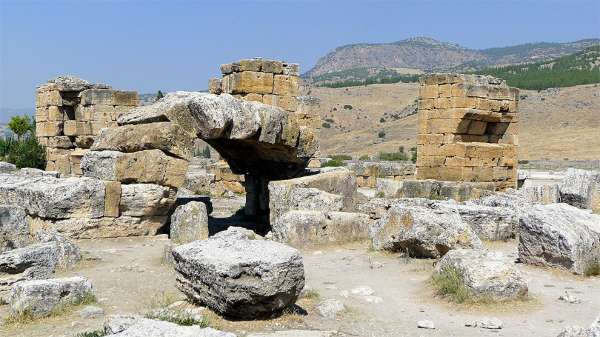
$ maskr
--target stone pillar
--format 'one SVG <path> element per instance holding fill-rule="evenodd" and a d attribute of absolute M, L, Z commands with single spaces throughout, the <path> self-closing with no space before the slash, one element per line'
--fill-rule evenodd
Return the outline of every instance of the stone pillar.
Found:
<path fill-rule="evenodd" d="M 41 145 L 46 147 L 47 166 L 45 170 L 57 171 L 64 175 L 82 176 L 82 172 L 79 166 L 81 158 L 90 147 L 102 128 L 109 127 L 116 127 L 116 120 L 118 116 L 136 106 L 138 102 L 137 92 L 112 90 L 109 86 L 102 84 L 93 84 L 78 78 L 61 76 L 38 87 L 36 91 L 36 136 Z"/>
<path fill-rule="evenodd" d="M 430 74 L 422 78 L 420 82 L 418 119 L 417 160 L 417 179 L 428 179 L 476 182 L 494 182 L 497 190 L 517 187 L 518 105 L 518 90 L 507 86 L 506 81 L 488 76 L 452 74 Z"/>

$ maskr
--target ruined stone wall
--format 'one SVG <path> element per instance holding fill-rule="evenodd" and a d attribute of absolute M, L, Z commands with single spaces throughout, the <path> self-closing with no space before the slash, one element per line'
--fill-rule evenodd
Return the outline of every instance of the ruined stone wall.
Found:
<path fill-rule="evenodd" d="M 379 162 L 361 161 L 348 162 L 347 167 L 355 173 L 358 187 L 363 187 L 376 188 L 378 178 L 392 179 L 398 181 L 414 178 L 415 166 L 412 162 L 397 162 L 383 161 Z"/>
<path fill-rule="evenodd" d="M 299 125 L 318 128 L 320 124 L 320 117 L 314 106 L 318 106 L 318 101 L 305 96 L 300 96 L 299 64 L 258 58 L 241 60 L 237 62 L 221 65 L 222 78 L 214 78 L 209 80 L 209 91 L 214 94 L 226 93 L 245 100 L 259 102 L 275 106 L 291 112 L 295 111 Z"/>
<path fill-rule="evenodd" d="M 71 77 L 59 77 L 36 88 L 36 135 L 40 144 L 46 147 L 47 166 L 46 170 L 59 172 L 63 175 L 82 176 L 80 162 L 82 157 L 89 149 L 102 128 L 109 127 L 116 127 L 116 119 L 123 113 L 136 106 L 138 102 L 138 92 L 113 90 L 109 86 L 102 84 L 91 84 L 86 81 Z"/>
<path fill-rule="evenodd" d="M 418 120 L 418 137 L 417 179 L 431 179 L 453 181 L 482 182 L 494 182 L 497 189 L 517 188 L 518 104 L 518 90 L 507 86 L 505 81 L 488 76 L 449 74 L 432 74 L 423 77 L 420 82 Z"/>

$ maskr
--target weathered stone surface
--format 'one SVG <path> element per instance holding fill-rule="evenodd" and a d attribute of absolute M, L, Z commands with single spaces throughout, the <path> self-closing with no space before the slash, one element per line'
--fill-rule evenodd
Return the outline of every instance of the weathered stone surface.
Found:
<path fill-rule="evenodd" d="M 495 188 L 494 183 L 461 182 L 428 180 L 408 180 L 400 181 L 389 179 L 377 179 L 377 191 L 381 193 L 383 197 L 392 198 L 416 198 L 439 199 L 452 199 L 458 201 L 463 201 L 480 198 L 484 196 L 492 194 Z"/>
<path fill-rule="evenodd" d="M 173 188 L 152 184 L 121 184 L 121 195 L 119 207 L 120 214 L 126 216 L 147 216 L 166 215 L 174 204 L 176 199 L 176 190 Z"/>
<path fill-rule="evenodd" d="M 338 300 L 334 299 L 327 299 L 317 304 L 316 309 L 320 316 L 330 319 L 335 319 L 338 313 L 342 312 L 346 309 L 343 303 Z"/>
<path fill-rule="evenodd" d="M 600 172 L 569 168 L 559 185 L 560 201 L 582 209 L 600 209 Z"/>
<path fill-rule="evenodd" d="M 559 188 L 558 184 L 548 184 L 550 185 L 532 186 L 523 187 L 518 192 L 523 195 L 529 202 L 534 203 L 549 204 L 553 203 L 557 203 L 561 202 Z"/>
<path fill-rule="evenodd" d="M 161 150 L 171 155 L 185 159 L 190 160 L 193 155 L 193 141 L 196 137 L 195 134 L 190 134 L 177 125 L 169 122 L 159 122 L 141 125 L 126 125 L 115 128 L 105 128 L 96 139 L 91 149 L 94 151 L 109 150 L 124 152 L 132 152 L 156 149 Z"/>
<path fill-rule="evenodd" d="M 53 311 L 58 309 L 62 306 L 70 304 L 77 304 L 93 296 L 92 284 L 86 279 L 82 277 L 72 277 L 68 278 L 62 278 L 42 280 L 37 280 L 23 281 L 14 285 L 9 296 L 10 313 L 15 316 L 24 315 L 30 315 L 34 317 L 42 317 L 50 315 Z"/>
<path fill-rule="evenodd" d="M 563 268 L 582 275 L 592 264 L 600 263 L 600 215 L 591 214 L 583 210 L 564 204 L 552 204 L 550 205 L 534 205 L 528 208 L 521 216 L 519 223 L 519 259 L 526 263 Z"/>
<path fill-rule="evenodd" d="M 71 267 L 81 260 L 81 253 L 79 247 L 72 241 L 66 238 L 53 228 L 48 228 L 42 223 L 43 228 L 39 228 L 41 224 L 35 223 L 39 221 L 34 220 L 32 224 L 32 230 L 35 242 L 46 243 L 53 243 L 56 247 L 57 267 L 65 269 Z"/>
<path fill-rule="evenodd" d="M 482 240 L 507 240 L 515 237 L 518 224 L 518 217 L 516 212 L 512 209 L 504 207 L 493 207 L 471 204 L 459 204 L 447 202 L 448 206 L 456 209 L 463 221 L 465 221 Z"/>
<path fill-rule="evenodd" d="M 177 207 L 171 216 L 170 233 L 170 238 L 173 243 L 178 244 L 183 244 L 199 240 L 207 239 L 209 235 L 208 226 L 208 215 L 206 205 L 202 202 L 192 201 Z"/>
<path fill-rule="evenodd" d="M 45 176 L 30 176 L 6 174 L 0 174 L 0 200 L 6 205 L 17 205 L 25 209 L 28 215 L 49 219 L 82 218 L 98 218 L 104 215 L 104 184 L 98 180 L 87 178 L 56 178 Z"/>
<path fill-rule="evenodd" d="M 95 219 L 79 218 L 74 218 L 54 221 L 50 225 L 62 234 L 72 239 L 112 238 L 117 237 L 154 235 L 166 224 L 168 217 L 164 216 L 132 217 L 128 216 L 115 217 L 117 218 L 107 217 Z"/>
<path fill-rule="evenodd" d="M 223 231 L 217 233 L 212 237 L 216 239 L 219 238 L 227 240 L 263 240 L 264 238 L 253 231 L 245 228 L 240 227 L 232 226 Z"/>
<path fill-rule="evenodd" d="M 174 323 L 134 316 L 129 316 L 120 315 L 116 316 L 111 316 L 105 323 L 105 327 L 106 337 L 197 337 L 237 337 L 232 333 L 224 332 L 210 328 L 202 328 L 199 326 L 182 326 Z"/>
<path fill-rule="evenodd" d="M 23 247 L 31 243 L 31 239 L 29 236 L 29 224 L 26 212 L 21 207 L 2 205 L 0 205 L 0 253 L 13 249 Z"/>
<path fill-rule="evenodd" d="M 329 211 L 305 210 L 291 210 L 278 217 L 276 222 L 271 224 L 273 239 L 277 241 L 283 242 L 295 247 L 304 247 L 313 245 L 333 243 L 340 243 L 368 239 L 368 230 L 371 220 L 367 214 Z"/>
<path fill-rule="evenodd" d="M 0 254 L 0 302 L 6 302 L 8 292 L 15 283 L 26 280 L 46 278 L 50 276 L 57 268 L 59 261 L 59 251 L 58 246 L 53 242 L 33 244 L 24 247 L 11 250 L 4 253 Z"/>
<path fill-rule="evenodd" d="M 347 336 L 347 335 L 337 331 L 328 331 L 306 330 L 284 330 L 286 331 L 262 332 L 254 333 L 250 333 L 245 337 L 343 337 Z"/>
<path fill-rule="evenodd" d="M 516 269 L 513 262 L 498 252 L 488 252 L 483 250 L 463 249 L 456 249 L 448 252 L 436 265 L 434 275 L 439 275 L 452 269 L 456 270 L 460 276 L 463 283 L 473 297 L 486 297 L 498 300 L 505 300 L 518 298 L 527 295 L 528 291 L 528 285 L 522 274 Z"/>
<path fill-rule="evenodd" d="M 81 161 L 81 167 L 85 176 L 105 180 L 118 181 L 126 183 L 152 183 L 174 187 L 178 187 L 184 184 L 188 164 L 187 161 L 166 155 L 161 150 L 145 150 L 132 153 L 126 153 L 115 151 L 91 151 L 85 154 Z"/>
<path fill-rule="evenodd" d="M 339 169 L 331 171 L 298 178 L 278 181 L 271 181 L 268 186 L 269 192 L 270 223 L 275 223 L 277 218 L 289 210 L 312 210 L 335 211 L 351 211 L 354 207 L 357 186 L 355 173 L 346 169 Z"/>
<path fill-rule="evenodd" d="M 481 241 L 470 227 L 460 217 L 458 212 L 445 206 L 434 203 L 427 204 L 425 200 L 426 205 L 419 205 L 408 203 L 398 203 L 392 205 L 382 218 L 373 223 L 368 231 L 372 241 L 373 247 L 378 250 L 388 250 L 408 253 L 410 256 L 422 258 L 440 258 L 451 249 L 466 248 L 473 248 L 478 249 L 482 247 Z"/>
<path fill-rule="evenodd" d="M 566 328 L 561 331 L 557 337 L 600 337 L 600 316 L 598 316 L 594 322 L 587 328 L 583 328 L 576 326 Z"/>
<path fill-rule="evenodd" d="M 226 159 L 234 173 L 239 174 L 253 172 L 274 179 L 288 178 L 292 174 L 296 174 L 303 169 L 314 152 L 314 132 L 301 132 L 294 114 L 271 106 L 255 102 L 239 100 L 228 94 L 217 95 L 187 92 L 168 93 L 163 99 L 151 105 L 136 108 L 119 118 L 119 125 L 136 124 L 163 121 L 170 121 L 202 139 L 214 148 Z"/>
<path fill-rule="evenodd" d="M 0 173 L 9 173 L 17 170 L 17 167 L 13 164 L 1 161 L 0 162 Z"/>
<path fill-rule="evenodd" d="M 304 286 L 304 271 L 302 259 L 298 251 L 279 243 L 265 240 L 211 238 L 207 240 L 196 241 L 173 249 L 173 256 L 176 262 L 177 286 L 190 300 L 204 304 L 222 315 L 241 318 L 254 318 L 266 316 L 279 312 L 294 302 Z"/>

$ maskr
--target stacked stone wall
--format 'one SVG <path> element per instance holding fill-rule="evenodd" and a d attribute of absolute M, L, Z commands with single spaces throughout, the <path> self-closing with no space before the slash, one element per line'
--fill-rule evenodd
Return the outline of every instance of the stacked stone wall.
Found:
<path fill-rule="evenodd" d="M 518 104 L 518 90 L 507 86 L 505 81 L 488 76 L 448 74 L 432 74 L 423 77 L 420 82 L 418 120 L 418 137 L 417 179 L 431 179 L 453 181 L 480 182 L 494 182 L 497 189 L 517 188 Z"/>
<path fill-rule="evenodd" d="M 222 78 L 214 78 L 209 80 L 209 91 L 214 94 L 230 94 L 235 97 L 250 101 L 255 101 L 278 107 L 287 111 L 296 113 L 298 123 L 302 126 L 309 126 L 317 129 L 320 124 L 320 118 L 315 108 L 319 102 L 304 96 L 300 96 L 299 64 L 259 58 L 254 59 L 246 59 L 231 63 L 221 65 Z"/>
<path fill-rule="evenodd" d="M 109 86 L 101 84 L 91 84 L 83 80 L 70 77 L 60 77 L 36 88 L 36 135 L 40 144 L 46 147 L 46 153 L 47 163 L 46 170 L 59 172 L 64 175 L 81 176 L 80 162 L 83 155 L 87 152 L 102 129 L 108 127 L 116 127 L 116 121 L 118 117 L 138 104 L 138 92 L 113 90 Z"/>

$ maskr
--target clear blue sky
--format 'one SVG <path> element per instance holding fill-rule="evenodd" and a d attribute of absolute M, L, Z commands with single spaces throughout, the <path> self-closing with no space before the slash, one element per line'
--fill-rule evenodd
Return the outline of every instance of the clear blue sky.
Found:
<path fill-rule="evenodd" d="M 137 90 L 142 93 L 179 90 L 196 90 L 206 88 L 208 77 L 218 75 L 219 64 L 245 57 L 261 56 L 301 63 L 302 73 L 312 67 L 318 58 L 340 45 L 361 42 L 391 42 L 414 36 L 427 36 L 476 49 L 540 41 L 571 41 L 600 35 L 600 5 L 598 0 L 528 1 L 489 0 L 455 1 L 231 1 L 93 1 L 89 0 L 57 1 L 0 0 L 0 108 L 31 108 L 34 104 L 34 87 L 60 74 L 73 74 L 90 81 L 107 83 L 117 88 Z"/>

